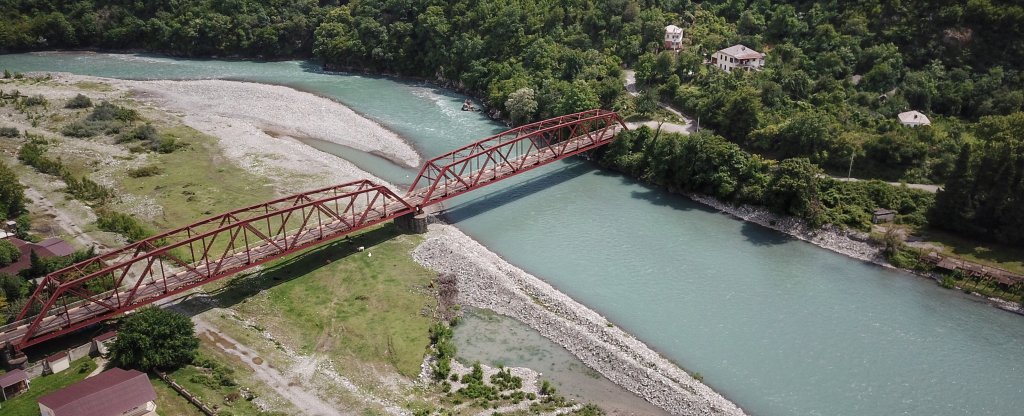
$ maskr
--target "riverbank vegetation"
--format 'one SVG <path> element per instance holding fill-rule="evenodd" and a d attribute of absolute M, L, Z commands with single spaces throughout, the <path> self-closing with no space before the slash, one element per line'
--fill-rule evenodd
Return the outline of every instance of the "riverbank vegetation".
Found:
<path fill-rule="evenodd" d="M 332 68 L 352 68 L 436 79 L 482 98 L 490 108 L 520 123 L 598 106 L 628 112 L 649 112 L 656 97 L 700 118 L 702 125 L 747 151 L 800 170 L 804 162 L 784 162 L 789 158 L 805 159 L 830 174 L 915 183 L 971 182 L 960 187 L 988 187 L 956 169 L 964 146 L 979 161 L 1008 151 L 992 144 L 993 132 L 978 122 L 979 118 L 1014 114 L 1024 108 L 1024 77 L 1017 64 L 1024 59 L 1024 34 L 1019 23 L 1024 7 L 1003 1 L 940 4 L 876 2 L 851 4 L 778 1 L 769 2 L 611 1 L 581 4 L 533 1 L 514 3 L 369 1 L 280 3 L 257 0 L 150 4 L 89 0 L 82 2 L 14 2 L 3 12 L 12 24 L 0 32 L 8 51 L 85 47 L 150 50 L 188 56 L 315 57 Z M 1021 240 L 1001 232 L 1017 223 L 992 224 L 963 206 L 969 193 L 947 191 L 930 216 L 904 206 L 911 224 L 930 219 L 935 227 L 1015 245 Z M 830 210 L 809 200 L 806 207 L 789 206 L 786 195 L 765 195 L 739 198 L 765 201 L 772 207 L 820 221 L 862 226 L 865 213 L 848 209 L 855 204 L 835 200 Z M 762 71 L 726 73 L 703 63 L 715 50 L 739 43 L 767 53 L 767 63 Z M 881 185 L 844 185 L 821 181 L 829 198 L 869 202 L 862 196 Z M 680 53 L 660 51 L 666 24 L 682 25 L 686 32 Z M 931 115 L 933 126 L 913 129 L 900 126 L 895 114 L 913 108 Z M 622 67 L 636 68 L 638 86 L 646 91 L 635 101 L 622 93 Z M 981 212 L 1012 208 L 984 205 Z"/>

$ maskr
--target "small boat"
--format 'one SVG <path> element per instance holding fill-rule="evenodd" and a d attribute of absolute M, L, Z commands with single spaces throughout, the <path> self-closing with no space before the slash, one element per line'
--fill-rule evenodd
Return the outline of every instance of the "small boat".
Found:
<path fill-rule="evenodd" d="M 463 104 L 462 109 L 462 111 L 476 111 L 475 107 L 474 107 L 472 102 L 470 99 L 466 99 Z"/>

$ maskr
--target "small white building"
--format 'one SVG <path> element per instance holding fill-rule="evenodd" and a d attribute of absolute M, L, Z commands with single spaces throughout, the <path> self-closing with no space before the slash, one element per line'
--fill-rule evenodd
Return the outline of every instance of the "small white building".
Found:
<path fill-rule="evenodd" d="M 759 70 L 764 66 L 764 55 L 743 45 L 735 45 L 718 51 L 713 54 L 711 60 L 712 65 L 727 72 L 731 72 L 735 69 L 740 69 L 748 71 Z"/>
<path fill-rule="evenodd" d="M 679 50 L 681 47 L 683 36 L 683 29 L 677 26 L 673 25 L 669 25 L 665 27 L 664 48 L 671 50 Z"/>
<path fill-rule="evenodd" d="M 898 116 L 900 123 L 905 126 L 915 127 L 922 126 L 926 126 L 931 124 L 931 123 L 927 116 L 920 112 L 915 110 L 901 113 Z"/>
<path fill-rule="evenodd" d="M 107 356 L 110 347 L 116 339 L 117 331 L 110 331 L 95 337 L 92 341 L 93 345 L 92 348 L 95 352 L 102 356 Z"/>
<path fill-rule="evenodd" d="M 45 367 L 49 372 L 51 374 L 55 374 L 65 370 L 70 367 L 70 358 L 67 352 L 60 352 L 44 358 Z"/>

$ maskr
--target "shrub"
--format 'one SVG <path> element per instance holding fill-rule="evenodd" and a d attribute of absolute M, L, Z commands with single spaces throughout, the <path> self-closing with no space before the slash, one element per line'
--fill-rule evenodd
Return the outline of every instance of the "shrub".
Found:
<path fill-rule="evenodd" d="M 104 100 L 98 105 L 94 109 L 87 119 L 90 121 L 113 121 L 130 122 L 135 120 L 138 118 L 138 114 L 133 110 L 118 106 L 110 103 Z"/>
<path fill-rule="evenodd" d="M 79 122 L 74 122 L 67 125 L 62 128 L 61 133 L 67 137 L 84 138 L 92 137 L 96 135 L 100 132 L 95 125 L 86 122 L 78 121 Z"/>
<path fill-rule="evenodd" d="M 3 77 L 4 79 L 8 79 L 12 78 L 12 74 L 9 70 L 5 68 L 3 72 Z"/>
<path fill-rule="evenodd" d="M 20 256 L 20 252 L 18 248 L 8 240 L 4 239 L 5 240 L 0 240 L 0 266 L 6 266 L 11 264 L 18 260 Z"/>
<path fill-rule="evenodd" d="M 133 217 L 129 215 L 108 210 L 101 210 L 98 213 L 97 224 L 100 229 L 105 231 L 118 233 L 123 235 L 130 241 L 135 241 L 143 239 L 150 235 L 150 232 L 137 220 Z"/>
<path fill-rule="evenodd" d="M 15 138 L 20 136 L 20 131 L 16 128 L 12 127 L 8 127 L 0 127 L 0 137 Z"/>
<path fill-rule="evenodd" d="M 128 176 L 134 178 L 138 178 L 154 176 L 162 172 L 162 168 L 158 166 L 154 165 L 149 166 L 141 167 L 133 169 L 127 171 Z"/>
<path fill-rule="evenodd" d="M 77 109 L 88 108 L 92 106 L 92 102 L 90 98 L 82 94 L 78 94 L 66 103 L 65 108 L 72 109 Z"/>
<path fill-rule="evenodd" d="M 117 143 L 123 143 L 135 141 L 139 141 L 154 142 L 158 141 L 160 137 L 156 129 L 150 124 L 148 123 L 138 127 L 129 132 L 123 134 L 117 138 Z"/>
<path fill-rule="evenodd" d="M 41 95 L 33 95 L 35 96 L 21 98 L 22 105 L 27 106 L 44 106 L 49 102 Z"/>

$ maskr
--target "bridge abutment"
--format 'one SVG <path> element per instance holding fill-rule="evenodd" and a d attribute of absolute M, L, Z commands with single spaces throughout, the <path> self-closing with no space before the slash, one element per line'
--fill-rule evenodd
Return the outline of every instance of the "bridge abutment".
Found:
<path fill-rule="evenodd" d="M 7 345 L 2 348 L 3 352 L 0 356 L 4 368 L 8 369 L 23 368 L 27 362 L 27 357 L 23 352 L 15 350 L 13 346 Z"/>
<path fill-rule="evenodd" d="M 427 214 L 423 213 L 417 213 L 413 212 L 399 217 L 394 220 L 396 226 L 402 233 L 422 234 L 427 232 Z"/>

